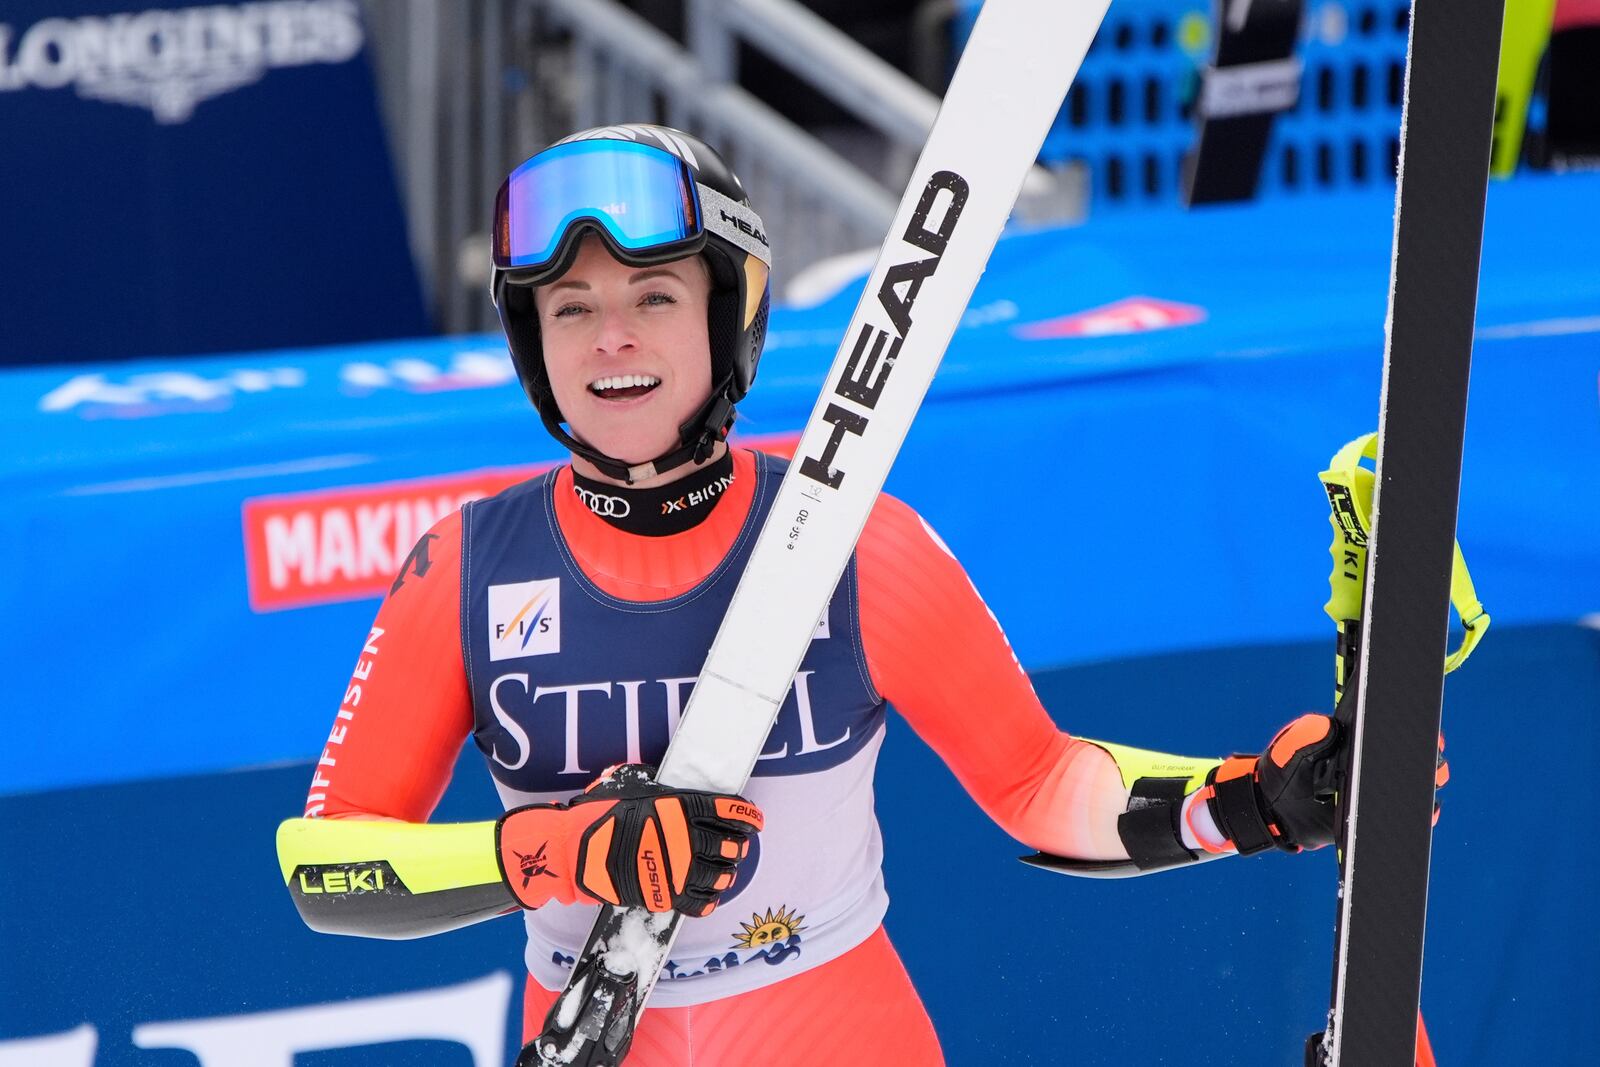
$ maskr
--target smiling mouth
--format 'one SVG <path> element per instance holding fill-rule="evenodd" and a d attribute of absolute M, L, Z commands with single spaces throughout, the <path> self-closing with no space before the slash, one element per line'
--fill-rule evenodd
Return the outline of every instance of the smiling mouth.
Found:
<path fill-rule="evenodd" d="M 660 383 L 660 379 L 652 376 L 635 374 L 603 377 L 591 383 L 588 387 L 592 394 L 604 399 L 624 399 L 642 396 L 654 390 Z"/>

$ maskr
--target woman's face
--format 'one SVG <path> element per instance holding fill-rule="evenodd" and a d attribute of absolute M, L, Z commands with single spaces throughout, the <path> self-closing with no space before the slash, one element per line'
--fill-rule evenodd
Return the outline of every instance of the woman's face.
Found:
<path fill-rule="evenodd" d="M 712 386 L 707 319 L 711 283 L 708 268 L 698 255 L 648 268 L 631 267 L 613 258 L 598 237 L 585 236 L 573 266 L 554 282 L 535 291 L 545 366 L 556 401 L 575 437 L 603 453 L 631 463 L 643 463 L 679 445 L 679 427 L 706 401 Z M 586 463 L 580 464 L 585 474 L 598 474 Z"/>

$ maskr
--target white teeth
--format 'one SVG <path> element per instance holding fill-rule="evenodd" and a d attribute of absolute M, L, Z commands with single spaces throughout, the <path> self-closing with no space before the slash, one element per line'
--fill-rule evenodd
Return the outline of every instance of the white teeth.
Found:
<path fill-rule="evenodd" d="M 654 386 L 660 384 L 660 379 L 652 376 L 633 374 L 627 375 L 611 376 L 599 379 L 591 383 L 589 387 L 591 391 L 598 393 L 605 390 L 637 387 Z"/>

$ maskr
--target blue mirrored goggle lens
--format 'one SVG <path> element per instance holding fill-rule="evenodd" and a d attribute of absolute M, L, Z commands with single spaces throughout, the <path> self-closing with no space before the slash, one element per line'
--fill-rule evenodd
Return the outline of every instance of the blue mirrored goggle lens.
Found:
<path fill-rule="evenodd" d="M 544 151 L 512 172 L 497 208 L 495 260 L 499 267 L 538 267 L 550 262 L 572 222 L 584 216 L 598 221 L 621 248 L 640 252 L 686 239 L 700 232 L 697 203 L 691 178 L 682 162 L 664 150 L 636 143 L 600 140 L 574 142 Z"/>

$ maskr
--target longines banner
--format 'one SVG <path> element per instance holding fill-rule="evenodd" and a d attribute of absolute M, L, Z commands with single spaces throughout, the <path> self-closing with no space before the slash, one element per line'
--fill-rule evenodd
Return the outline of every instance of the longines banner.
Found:
<path fill-rule="evenodd" d="M 178 0 L 153 8 L 128 0 L 9 0 L 0 11 L 0 129 L 5 130 L 5 190 L 0 211 L 0 363 L 83 361 L 414 335 L 427 329 L 367 56 L 367 32 L 357 0 L 286 0 L 185 6 Z"/>

